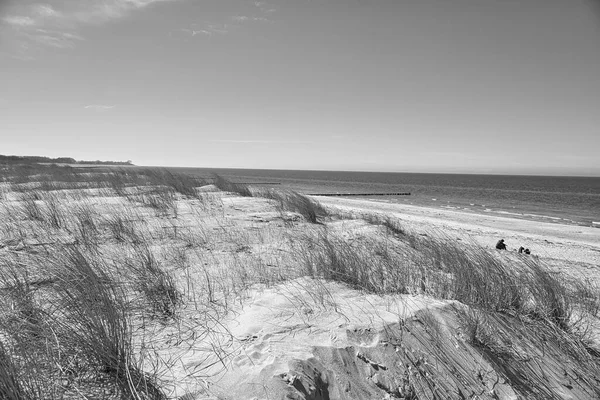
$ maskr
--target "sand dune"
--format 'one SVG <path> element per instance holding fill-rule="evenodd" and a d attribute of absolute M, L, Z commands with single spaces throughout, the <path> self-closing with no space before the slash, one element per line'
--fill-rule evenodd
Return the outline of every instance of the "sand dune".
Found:
<path fill-rule="evenodd" d="M 153 399 L 212 400 L 296 399 L 300 400 L 403 399 L 600 399 L 600 374 L 596 284 L 600 283 L 600 229 L 514 219 L 509 217 L 342 198 L 317 198 L 328 214 L 306 198 L 290 192 L 262 193 L 265 197 L 246 197 L 214 187 L 177 186 L 170 176 L 153 176 L 163 188 L 122 185 L 123 176 L 115 175 L 112 188 L 33 190 L 28 187 L 2 187 L 0 243 L 0 296 L 11 306 L 0 310 L 0 344 L 33 342 L 41 346 L 55 346 L 56 351 L 25 353 L 27 346 L 10 345 L 19 366 L 27 353 L 33 364 L 24 364 L 22 376 L 37 370 L 65 396 L 97 398 L 98 390 L 115 394 L 144 393 Z M 116 368 L 74 366 L 80 375 L 64 372 L 62 353 L 70 351 L 72 359 L 97 360 L 80 349 L 107 350 L 94 341 L 98 331 L 79 338 L 75 345 L 62 349 L 61 344 L 95 321 L 124 324 L 118 338 L 131 356 Z M 31 307 L 63 340 L 48 341 L 43 332 L 24 337 L 13 326 L 14 321 L 31 323 Z M 17 298 L 16 277 L 38 297 Z M 510 250 L 498 252 L 493 248 L 498 238 L 505 238 Z M 105 314 L 113 300 L 125 313 Z M 123 367 L 138 380 L 119 381 Z M 102 297 L 90 289 L 105 287 L 113 295 Z M 533 255 L 516 254 L 520 245 L 531 248 Z M 62 313 L 64 303 L 69 310 L 83 307 L 81 314 Z M 80 277 L 101 276 L 92 286 Z M 0 363 L 0 394 L 6 371 Z M 391 225 L 370 215 L 392 217 Z M 175 185 L 181 192 L 165 189 L 165 182 Z M 585 278 L 583 287 L 574 285 L 574 278 Z M 83 326 L 76 318 L 92 315 Z M 572 289 L 577 301 L 569 307 Z M 70 272 L 76 279 L 60 279 Z M 97 309 L 98 298 L 107 302 Z M 439 252 L 454 252 L 451 258 Z"/>
<path fill-rule="evenodd" d="M 252 290 L 246 300 L 233 311 L 226 323 L 228 333 L 235 337 L 236 346 L 227 360 L 216 368 L 210 391 L 216 398 L 247 399 L 375 399 L 408 398 L 429 399 L 440 398 L 519 399 L 524 393 L 536 398 L 591 399 L 598 395 L 596 385 L 576 378 L 584 370 L 558 345 L 552 344 L 551 331 L 535 323 L 525 324 L 514 316 L 481 313 L 455 301 L 445 301 L 419 295 L 374 295 L 350 288 L 343 284 L 308 278 L 299 278 L 271 287 Z M 563 270 L 576 264 L 578 273 L 597 270 L 600 231 L 590 228 L 545 224 L 494 216 L 485 217 L 453 211 L 339 198 L 319 198 L 320 202 L 328 207 L 359 216 L 363 213 L 382 213 L 397 216 L 410 230 L 483 245 L 492 248 L 499 237 L 504 237 L 511 247 L 520 244 L 526 245 L 546 261 L 556 261 L 556 267 Z M 247 212 L 265 222 L 274 217 L 252 199 L 231 198 L 234 219 Z M 368 234 L 363 224 L 343 221 L 330 226 L 344 232 L 357 231 Z M 468 327 L 481 322 L 478 332 L 469 331 Z M 527 376 L 523 381 L 513 378 L 525 372 Z M 517 257 L 513 247 L 505 256 Z"/>

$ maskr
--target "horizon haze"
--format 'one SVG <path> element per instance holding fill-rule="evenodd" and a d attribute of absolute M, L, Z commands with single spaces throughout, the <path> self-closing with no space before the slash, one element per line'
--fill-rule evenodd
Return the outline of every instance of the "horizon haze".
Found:
<path fill-rule="evenodd" d="M 600 20 L 594 2 L 582 0 L 375 0 L 368 2 L 357 0 L 306 1 L 302 0 L 95 0 L 0 1 L 0 62 L 1 66 L 0 121 L 1 154 L 71 157 L 80 160 L 133 160 L 134 164 L 184 167 L 579 176 L 600 176 L 600 45 Z"/>

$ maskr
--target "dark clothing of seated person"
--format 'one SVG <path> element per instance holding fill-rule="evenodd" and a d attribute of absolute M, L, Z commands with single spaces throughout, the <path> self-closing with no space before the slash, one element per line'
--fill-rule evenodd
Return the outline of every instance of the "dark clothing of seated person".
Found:
<path fill-rule="evenodd" d="M 506 244 L 504 243 L 504 239 L 500 239 L 497 243 L 496 245 L 496 249 L 502 250 L 506 250 Z"/>

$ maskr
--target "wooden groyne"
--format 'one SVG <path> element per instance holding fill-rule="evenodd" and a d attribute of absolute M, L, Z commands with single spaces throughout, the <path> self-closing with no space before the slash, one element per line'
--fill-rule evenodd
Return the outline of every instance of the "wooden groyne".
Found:
<path fill-rule="evenodd" d="M 247 185 L 281 185 L 281 182 L 231 182 L 232 184 Z M 215 179 L 210 178 L 208 179 L 212 179 L 213 183 L 215 180 Z"/>
<path fill-rule="evenodd" d="M 233 182 L 234 184 L 253 185 L 281 185 L 281 183 L 279 182 Z"/>
<path fill-rule="evenodd" d="M 315 196 L 337 196 L 341 197 L 350 196 L 407 196 L 412 194 L 409 192 L 393 192 L 389 193 L 312 193 L 308 195 Z"/>

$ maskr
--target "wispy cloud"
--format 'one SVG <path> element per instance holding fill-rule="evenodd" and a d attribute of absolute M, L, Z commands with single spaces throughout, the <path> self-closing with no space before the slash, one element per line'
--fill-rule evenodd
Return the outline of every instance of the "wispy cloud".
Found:
<path fill-rule="evenodd" d="M 195 23 L 191 24 L 189 28 L 181 28 L 177 30 L 170 33 L 171 37 L 175 32 L 183 33 L 187 35 L 194 36 L 200 35 L 207 36 L 224 35 L 229 33 L 232 28 L 231 24 L 222 24 L 208 23 L 209 22 L 201 24 Z"/>
<path fill-rule="evenodd" d="M 103 105 L 94 104 L 90 105 L 87 105 L 82 108 L 92 111 L 101 112 L 110 110 L 115 108 L 117 106 L 115 105 Z"/>
<path fill-rule="evenodd" d="M 271 13 L 276 12 L 276 7 L 275 9 L 272 5 L 265 1 L 254 1 L 254 6 L 264 13 Z"/>
<path fill-rule="evenodd" d="M 54 9 L 53 7 L 47 4 L 36 4 L 31 7 L 31 9 L 33 14 L 39 16 L 37 17 L 45 18 L 60 17 L 62 14 Z"/>
<path fill-rule="evenodd" d="M 192 23 L 187 27 L 178 29 L 169 33 L 172 36 L 177 36 L 177 33 L 184 33 L 191 36 L 198 36 L 196 35 L 209 36 L 224 35 L 241 28 L 244 24 L 252 22 L 273 22 L 267 17 L 276 11 L 274 7 L 265 1 L 257 1 L 247 4 L 243 13 L 234 15 L 225 20 L 225 22 L 218 23 L 206 21 L 199 23 Z"/>
<path fill-rule="evenodd" d="M 36 20 L 30 17 L 26 16 L 7 16 L 2 19 L 3 22 L 9 25 L 21 28 L 21 27 L 25 27 L 32 26 L 36 25 Z"/>
<path fill-rule="evenodd" d="M 73 48 L 76 42 L 84 40 L 83 37 L 73 33 L 57 31 L 56 30 L 36 29 L 31 33 L 27 33 L 25 36 L 29 37 L 31 41 L 43 45 L 58 48 Z"/>
<path fill-rule="evenodd" d="M 255 21 L 270 22 L 269 18 L 257 16 L 252 16 L 252 17 L 244 15 L 238 15 L 232 17 L 232 20 L 239 23 L 242 23 L 250 21 Z"/>
<path fill-rule="evenodd" d="M 253 4 L 253 8 L 248 14 L 232 16 L 232 20 L 241 23 L 251 21 L 255 21 L 270 22 L 270 18 L 267 18 L 268 14 L 273 14 L 276 10 L 275 8 L 265 1 L 254 1 Z"/>
<path fill-rule="evenodd" d="M 94 24 L 103 23 L 109 21 L 126 17 L 136 10 L 144 8 L 156 3 L 172 2 L 178 0 L 106 0 L 102 1 L 92 0 L 82 0 L 88 5 L 85 7 L 80 7 L 69 12 L 68 16 L 77 23 Z"/>
<path fill-rule="evenodd" d="M 83 38 L 79 32 L 80 28 L 87 25 L 97 25 L 124 18 L 137 10 L 159 3 L 169 2 L 178 0 L 70 0 L 54 1 L 52 5 L 34 0 L 23 0 L 6 11 L 6 15 L 0 19 L 0 24 L 13 33 L 18 48 L 24 51 L 33 49 L 37 45 L 45 47 L 64 48 L 74 47 Z"/>

